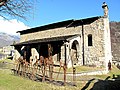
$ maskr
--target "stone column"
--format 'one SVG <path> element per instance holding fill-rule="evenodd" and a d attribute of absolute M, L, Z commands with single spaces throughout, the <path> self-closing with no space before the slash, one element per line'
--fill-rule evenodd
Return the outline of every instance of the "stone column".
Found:
<path fill-rule="evenodd" d="M 31 54 L 33 60 L 32 64 L 34 64 L 36 61 L 36 56 L 38 60 L 39 58 L 39 54 L 36 49 L 37 48 L 31 48 L 31 52 L 32 56 Z"/>
<path fill-rule="evenodd" d="M 61 62 L 63 63 L 65 59 L 65 56 L 64 51 L 65 53 L 64 45 L 62 45 L 61 48 Z"/>
<path fill-rule="evenodd" d="M 15 53 L 13 57 L 13 60 L 17 60 L 21 55 L 20 51 L 21 53 L 21 47 L 23 46 L 14 46 L 15 48 Z"/>
<path fill-rule="evenodd" d="M 112 63 L 112 56 L 111 49 L 111 45 L 110 32 L 109 22 L 108 11 L 108 7 L 105 3 L 104 1 L 102 8 L 104 9 L 104 18 L 103 16 L 104 22 L 104 43 L 105 57 L 105 63 L 106 71 L 108 71 L 108 65 L 109 59 Z"/>
<path fill-rule="evenodd" d="M 70 43 L 66 42 L 61 46 L 61 60 L 64 64 L 65 59 L 65 55 L 66 55 L 66 60 L 67 66 L 70 60 L 71 62 L 70 58 L 70 55 L 69 44 Z M 66 52 L 65 49 L 65 44 L 66 46 Z M 65 54 L 65 53 L 66 53 L 67 54 Z"/>

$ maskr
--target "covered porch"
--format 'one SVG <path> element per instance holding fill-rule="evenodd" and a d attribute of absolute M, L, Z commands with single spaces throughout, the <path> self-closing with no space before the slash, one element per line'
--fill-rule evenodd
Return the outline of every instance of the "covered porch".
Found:
<path fill-rule="evenodd" d="M 45 81 L 46 76 L 46 72 L 47 70 L 49 71 L 49 75 L 48 76 L 50 81 L 53 80 L 53 72 L 54 67 L 59 67 L 59 68 L 63 67 L 64 73 L 64 85 L 66 82 L 66 72 L 67 68 L 72 67 L 73 67 L 73 74 L 76 74 L 75 73 L 75 67 L 78 63 L 82 65 L 81 54 L 80 42 L 77 42 L 81 40 L 79 35 L 70 35 L 68 36 L 56 37 L 40 39 L 38 40 L 34 40 L 18 43 L 13 45 L 19 54 L 19 57 L 23 57 L 24 61 L 23 63 L 27 63 L 32 66 L 31 67 L 36 65 L 40 67 L 42 66 L 42 81 Z M 19 71 L 18 67 L 17 70 Z M 48 66 L 48 70 L 47 68 Z M 74 78 L 76 77 L 72 77 Z M 17 61 L 17 58 L 16 59 Z"/>

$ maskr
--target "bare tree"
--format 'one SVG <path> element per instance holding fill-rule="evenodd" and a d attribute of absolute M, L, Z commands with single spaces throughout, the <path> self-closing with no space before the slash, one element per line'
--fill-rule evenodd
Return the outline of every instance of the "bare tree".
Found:
<path fill-rule="evenodd" d="M 21 18 L 26 19 L 26 16 L 25 16 L 32 7 L 33 5 L 33 1 L 35 0 L 0 0 L 0 16 L 6 19 L 8 18 L 6 16 L 20 17 Z"/>

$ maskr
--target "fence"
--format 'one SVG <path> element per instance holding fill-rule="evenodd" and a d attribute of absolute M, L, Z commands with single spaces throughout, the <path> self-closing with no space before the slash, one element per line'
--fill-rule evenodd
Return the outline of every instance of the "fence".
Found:
<path fill-rule="evenodd" d="M 76 78 L 75 67 L 73 72 L 66 72 L 66 67 L 57 65 L 53 65 L 45 66 L 43 65 L 39 66 L 41 65 L 36 65 L 32 66 L 28 64 L 29 65 L 25 64 L 16 64 L 12 65 L 15 67 L 12 69 L 11 69 L 14 74 L 14 75 L 18 75 L 23 77 L 28 78 L 32 80 L 44 82 L 44 81 L 49 82 L 51 82 L 58 85 L 67 85 L 65 84 L 70 85 L 74 85 L 75 87 L 76 83 Z"/>

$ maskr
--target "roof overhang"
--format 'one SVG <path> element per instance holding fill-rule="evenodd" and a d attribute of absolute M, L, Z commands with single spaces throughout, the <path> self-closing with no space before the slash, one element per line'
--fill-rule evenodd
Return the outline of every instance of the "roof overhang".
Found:
<path fill-rule="evenodd" d="M 98 16 L 94 17 L 88 18 L 76 20 L 73 19 L 60 22 L 50 24 L 42 26 L 29 29 L 16 32 L 19 33 L 22 35 L 22 34 L 26 34 L 35 32 L 47 30 L 57 28 L 64 27 L 68 28 L 69 27 L 75 27 L 81 25 L 89 24 L 100 18 L 101 18 L 101 16 Z"/>
<path fill-rule="evenodd" d="M 11 46 L 24 46 L 34 44 L 45 43 L 58 42 L 64 42 L 62 41 L 66 42 L 72 39 L 73 38 L 80 36 L 81 35 L 70 35 L 68 36 L 61 36 L 57 37 L 45 38 L 34 40 L 27 41 L 14 44 Z"/>

